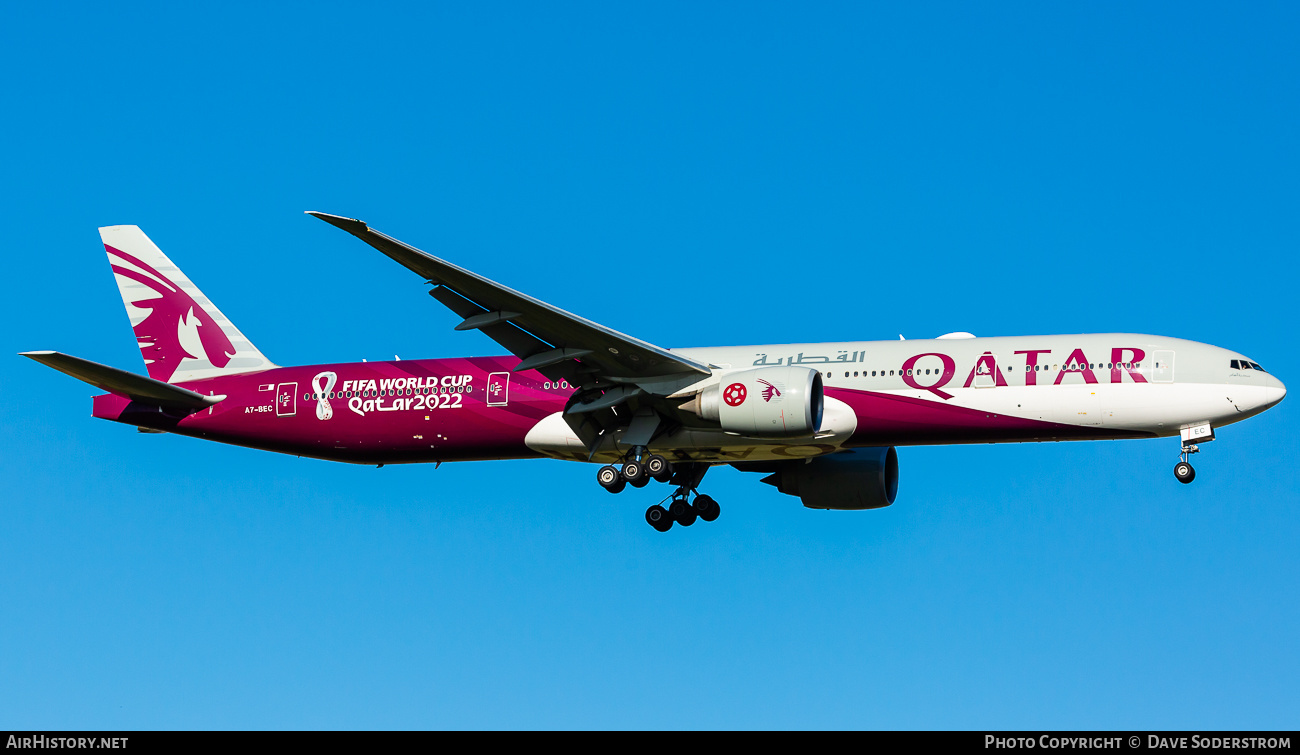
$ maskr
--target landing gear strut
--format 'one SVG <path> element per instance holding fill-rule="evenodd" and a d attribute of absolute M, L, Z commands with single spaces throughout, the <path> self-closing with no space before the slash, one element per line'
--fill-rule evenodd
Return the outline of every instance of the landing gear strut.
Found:
<path fill-rule="evenodd" d="M 1199 447 L 1193 444 L 1183 444 L 1180 456 L 1180 461 L 1174 466 L 1174 475 L 1179 482 L 1186 484 L 1191 483 L 1195 478 L 1195 470 L 1188 460 L 1189 455 L 1199 452 Z"/>

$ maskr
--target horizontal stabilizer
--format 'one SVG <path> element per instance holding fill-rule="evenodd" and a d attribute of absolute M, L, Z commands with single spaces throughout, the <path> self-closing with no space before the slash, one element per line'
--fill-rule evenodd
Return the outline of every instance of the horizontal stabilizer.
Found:
<path fill-rule="evenodd" d="M 103 390 L 144 403 L 167 408 L 206 408 L 225 399 L 224 395 L 207 396 L 154 379 L 54 351 L 34 351 L 20 354 Z"/>

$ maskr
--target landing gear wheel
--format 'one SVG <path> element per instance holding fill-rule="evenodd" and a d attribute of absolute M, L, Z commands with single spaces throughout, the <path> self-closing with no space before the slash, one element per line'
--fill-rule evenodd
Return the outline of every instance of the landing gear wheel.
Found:
<path fill-rule="evenodd" d="M 657 455 L 651 455 L 646 459 L 645 466 L 647 472 L 649 476 L 659 482 L 668 482 L 672 475 L 672 469 L 671 465 L 664 457 Z"/>
<path fill-rule="evenodd" d="M 597 475 L 598 481 L 601 486 L 613 493 L 619 493 L 625 486 L 625 481 L 617 468 L 611 465 L 606 465 L 599 469 Z"/>
<path fill-rule="evenodd" d="M 698 495 L 694 502 L 694 507 L 698 513 L 699 517 L 706 522 L 711 522 L 716 520 L 720 514 L 720 508 L 716 501 L 709 496 L 705 495 Z"/>
<path fill-rule="evenodd" d="M 679 524 L 683 526 L 690 526 L 695 523 L 698 514 L 695 509 L 683 499 L 676 499 L 670 505 L 669 512 L 673 519 Z"/>
<path fill-rule="evenodd" d="M 623 478 L 636 487 L 642 487 L 648 480 L 645 466 L 636 460 L 630 460 L 622 465 L 621 470 Z"/>
<path fill-rule="evenodd" d="M 655 505 L 648 508 L 645 515 L 647 522 L 655 529 L 660 532 L 667 532 L 673 524 L 673 520 L 668 511 L 659 505 Z"/>
<path fill-rule="evenodd" d="M 1186 484 L 1192 482 L 1195 478 L 1195 471 L 1191 464 L 1185 461 L 1181 461 L 1174 467 L 1174 473 L 1179 482 Z"/>

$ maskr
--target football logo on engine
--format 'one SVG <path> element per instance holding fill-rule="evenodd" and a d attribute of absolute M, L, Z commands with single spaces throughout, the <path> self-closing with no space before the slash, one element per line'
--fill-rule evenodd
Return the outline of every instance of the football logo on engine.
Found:
<path fill-rule="evenodd" d="M 723 393 L 723 398 L 727 405 L 733 407 L 741 405 L 745 400 L 747 396 L 747 391 L 745 386 L 741 383 L 733 383 L 726 388 Z"/>

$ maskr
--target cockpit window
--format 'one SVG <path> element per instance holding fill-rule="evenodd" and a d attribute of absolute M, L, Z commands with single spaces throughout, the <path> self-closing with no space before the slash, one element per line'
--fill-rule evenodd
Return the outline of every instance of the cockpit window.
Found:
<path fill-rule="evenodd" d="M 1235 360 L 1235 359 L 1230 362 L 1231 369 L 1238 370 L 1258 370 L 1256 371 L 1267 372 L 1259 364 L 1246 360 Z"/>
<path fill-rule="evenodd" d="M 1254 369 L 1262 372 L 1266 372 L 1258 363 L 1250 362 L 1248 364 Z"/>
<path fill-rule="evenodd" d="M 1235 360 L 1231 360 L 1230 368 L 1234 370 L 1241 370 L 1241 364 L 1240 360 L 1233 359 Z"/>

